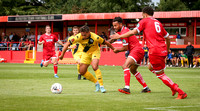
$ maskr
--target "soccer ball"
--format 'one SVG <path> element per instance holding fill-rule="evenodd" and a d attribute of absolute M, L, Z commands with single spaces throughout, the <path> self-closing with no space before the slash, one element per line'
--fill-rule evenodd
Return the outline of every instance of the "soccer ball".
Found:
<path fill-rule="evenodd" d="M 51 87 L 51 92 L 55 94 L 60 94 L 61 93 L 63 89 L 61 84 L 59 83 L 54 83 Z"/>

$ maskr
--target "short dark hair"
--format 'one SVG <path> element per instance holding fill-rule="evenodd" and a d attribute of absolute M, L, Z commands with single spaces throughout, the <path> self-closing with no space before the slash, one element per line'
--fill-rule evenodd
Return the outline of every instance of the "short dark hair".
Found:
<path fill-rule="evenodd" d="M 117 22 L 116 21 L 120 23 L 124 22 L 122 21 L 124 20 L 120 17 L 115 17 L 113 20 L 113 22 Z"/>
<path fill-rule="evenodd" d="M 142 10 L 142 12 L 147 14 L 151 16 L 153 16 L 154 12 L 153 8 L 152 8 L 148 6 L 146 8 L 145 6 Z"/>
<path fill-rule="evenodd" d="M 49 26 L 51 25 L 46 25 L 45 28 L 48 27 L 52 28 Z"/>
<path fill-rule="evenodd" d="M 72 30 L 73 29 L 79 29 L 79 27 L 77 26 L 73 26 Z"/>
<path fill-rule="evenodd" d="M 85 25 L 80 28 L 80 32 L 89 32 L 90 30 L 88 26 L 86 25 Z"/>

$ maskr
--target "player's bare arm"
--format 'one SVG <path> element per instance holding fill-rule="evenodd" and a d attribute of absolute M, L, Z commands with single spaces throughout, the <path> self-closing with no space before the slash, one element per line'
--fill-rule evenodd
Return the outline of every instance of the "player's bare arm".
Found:
<path fill-rule="evenodd" d="M 128 50 L 128 45 L 124 46 L 118 49 L 116 48 L 112 51 L 115 53 L 123 52 Z"/>
<path fill-rule="evenodd" d="M 62 41 L 58 40 L 60 41 L 56 42 L 64 47 L 64 43 L 63 45 Z"/>
<path fill-rule="evenodd" d="M 39 42 L 41 41 L 38 41 L 38 44 L 41 45 L 44 43 L 44 39 L 43 41 Z"/>
<path fill-rule="evenodd" d="M 110 40 L 106 40 L 110 43 L 113 43 L 118 40 L 116 39 L 108 39 Z"/>
<path fill-rule="evenodd" d="M 129 37 L 138 33 L 137 29 L 133 29 L 135 30 L 131 30 L 124 34 L 120 35 L 116 33 L 115 34 L 110 36 L 112 39 L 116 39 L 125 38 Z"/>
<path fill-rule="evenodd" d="M 114 47 L 107 41 L 105 41 L 104 44 L 105 44 L 113 50 L 114 50 Z"/>
<path fill-rule="evenodd" d="M 61 55 L 59 57 L 60 60 L 62 60 L 66 51 L 70 45 L 70 42 L 68 42 L 65 44 L 64 45 Z"/>
<path fill-rule="evenodd" d="M 170 40 L 169 36 L 165 38 L 166 43 L 167 47 L 167 51 L 169 52 L 170 48 Z"/>

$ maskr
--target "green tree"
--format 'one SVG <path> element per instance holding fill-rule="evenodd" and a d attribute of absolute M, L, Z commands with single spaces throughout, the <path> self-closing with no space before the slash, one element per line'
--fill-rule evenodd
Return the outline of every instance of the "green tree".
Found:
<path fill-rule="evenodd" d="M 187 7 L 189 10 L 200 10 L 200 0 L 181 0 Z"/>
<path fill-rule="evenodd" d="M 158 6 L 157 10 L 160 11 L 181 11 L 188 10 L 188 9 L 184 3 L 182 2 L 180 1 L 182 0 L 160 0 L 160 4 L 158 4 Z"/>

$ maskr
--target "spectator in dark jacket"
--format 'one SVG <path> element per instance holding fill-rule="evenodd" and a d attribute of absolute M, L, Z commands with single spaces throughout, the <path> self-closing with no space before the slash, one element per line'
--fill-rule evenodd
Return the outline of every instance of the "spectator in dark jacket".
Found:
<path fill-rule="evenodd" d="M 188 42 L 188 46 L 186 48 L 185 54 L 186 54 L 188 58 L 189 66 L 188 68 L 193 67 L 193 56 L 195 52 L 194 48 L 191 44 L 191 42 Z"/>

